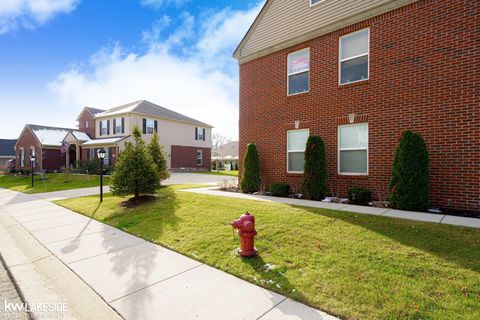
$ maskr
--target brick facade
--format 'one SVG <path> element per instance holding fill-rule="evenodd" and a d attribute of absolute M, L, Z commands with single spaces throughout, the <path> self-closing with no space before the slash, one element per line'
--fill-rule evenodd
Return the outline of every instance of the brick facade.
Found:
<path fill-rule="evenodd" d="M 38 156 L 42 154 L 41 150 L 41 146 L 38 142 L 31 130 L 26 127 L 22 134 L 19 138 L 16 144 L 16 148 L 15 152 L 16 156 L 16 170 L 31 170 L 30 155 L 30 150 L 32 146 L 35 148 L 36 161 L 35 162 L 35 171 L 41 170 L 42 159 Z M 25 151 L 25 158 L 24 165 L 22 168 L 20 159 L 21 151 L 22 147 Z"/>
<path fill-rule="evenodd" d="M 299 120 L 299 128 L 310 128 L 310 135 L 320 135 L 326 143 L 329 188 L 334 194 L 344 196 L 349 187 L 365 187 L 372 190 L 376 199 L 387 197 L 393 154 L 402 131 L 409 129 L 421 133 L 427 144 L 430 155 L 430 198 L 433 206 L 480 211 L 480 94 L 480 77 L 478 65 L 480 61 L 479 1 L 420 1 L 351 26 L 240 65 L 240 159 L 243 159 L 247 143 L 256 142 L 260 155 L 262 176 L 266 185 L 276 182 L 289 182 L 295 191 L 300 191 L 301 175 L 286 174 L 287 161 L 286 146 L 287 130 L 294 129 L 295 120 Z M 369 176 L 344 176 L 337 173 L 338 150 L 337 132 L 339 124 L 348 122 L 348 114 L 356 114 L 356 122 L 369 122 Z M 339 52 L 339 37 L 366 27 L 370 27 L 370 80 L 342 86 L 338 86 Z M 310 47 L 310 92 L 287 97 L 287 53 Z"/>
<path fill-rule="evenodd" d="M 81 114 L 79 118 L 78 119 L 79 127 L 79 131 L 80 131 L 87 133 L 93 140 L 95 137 L 95 122 L 94 117 L 89 111 L 85 109 Z M 86 123 L 88 122 L 88 128 L 86 124 Z"/>
<path fill-rule="evenodd" d="M 211 153 L 211 148 L 206 148 L 185 146 L 181 146 L 171 145 L 171 166 L 172 170 L 176 171 L 180 170 L 193 171 L 210 171 Z M 200 165 L 197 164 L 197 151 L 202 149 L 202 164 Z"/>

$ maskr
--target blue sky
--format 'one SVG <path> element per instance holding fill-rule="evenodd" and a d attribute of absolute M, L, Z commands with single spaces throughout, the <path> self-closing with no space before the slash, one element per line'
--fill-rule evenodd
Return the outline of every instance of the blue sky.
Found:
<path fill-rule="evenodd" d="M 61 126 L 74 126 L 77 113 L 86 105 L 94 107 L 106 108 L 141 99 L 146 99 L 214 125 L 216 131 L 236 139 L 238 134 L 238 76 L 237 63 L 230 56 L 263 4 L 262 0 L 243 1 L 128 0 L 1 0 L 0 8 L 0 138 L 17 138 L 25 123 L 30 123 Z"/>

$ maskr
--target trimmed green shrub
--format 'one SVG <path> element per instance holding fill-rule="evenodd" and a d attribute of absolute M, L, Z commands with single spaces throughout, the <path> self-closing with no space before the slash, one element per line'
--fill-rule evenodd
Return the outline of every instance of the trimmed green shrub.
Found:
<path fill-rule="evenodd" d="M 152 157 L 153 161 L 157 165 L 159 177 L 160 182 L 169 178 L 170 174 L 167 167 L 167 162 L 163 147 L 159 142 L 159 137 L 157 133 L 154 133 L 150 142 L 147 147 L 148 151 Z"/>
<path fill-rule="evenodd" d="M 240 187 L 243 193 L 251 193 L 259 191 L 261 182 L 260 171 L 260 162 L 258 152 L 255 143 L 251 143 L 247 145 L 247 149 L 244 158 L 242 176 L 240 182 Z"/>
<path fill-rule="evenodd" d="M 270 185 L 269 190 L 272 196 L 285 197 L 289 195 L 290 191 L 290 186 L 289 184 L 279 183 L 274 183 Z"/>
<path fill-rule="evenodd" d="M 423 138 L 417 133 L 410 131 L 405 131 L 402 135 L 401 139 L 396 149 L 392 167 L 392 175 L 389 190 L 389 199 L 391 207 L 404 210 L 426 210 L 429 206 L 428 194 L 429 168 L 429 156 L 427 148 Z"/>
<path fill-rule="evenodd" d="M 305 160 L 302 187 L 302 191 L 306 199 L 315 200 L 321 200 L 325 197 L 327 192 L 326 177 L 327 174 L 326 169 L 326 163 L 325 146 L 321 137 L 317 136 L 310 136 L 307 141 L 305 153 Z"/>
<path fill-rule="evenodd" d="M 363 188 L 349 188 L 347 192 L 347 195 L 349 202 L 354 204 L 361 205 L 368 205 L 372 198 L 372 194 L 370 190 Z"/>
<path fill-rule="evenodd" d="M 114 195 L 119 195 L 123 196 L 133 194 L 134 198 L 138 198 L 141 194 L 153 194 L 159 185 L 159 179 L 158 168 L 149 152 L 148 152 L 144 142 L 141 137 L 140 131 L 137 126 L 133 132 L 134 143 L 130 142 L 126 142 L 124 151 L 120 155 L 116 164 L 116 168 L 111 178 L 111 189 Z"/>

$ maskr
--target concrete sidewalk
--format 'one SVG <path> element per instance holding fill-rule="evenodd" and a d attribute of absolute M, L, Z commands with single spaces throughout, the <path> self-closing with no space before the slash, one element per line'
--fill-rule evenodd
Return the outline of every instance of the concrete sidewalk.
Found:
<path fill-rule="evenodd" d="M 97 293 L 125 319 L 322 319 L 337 319 L 325 313 L 291 300 L 281 295 L 257 286 L 177 253 L 73 212 L 37 197 L 7 190 L 0 188 L 0 216 L 7 228 L 21 228 L 28 231 L 38 242 L 40 254 L 30 259 L 40 260 L 48 258 L 58 259 L 71 270 Z M 11 265 L 22 265 L 25 261 L 14 261 L 16 256 L 10 255 Z M 41 296 L 32 294 L 25 296 L 27 301 L 31 299 L 41 300 Z M 14 249 L 2 244 L 0 250 L 10 252 Z M 54 301 L 63 300 L 63 296 L 51 297 Z M 109 319 L 114 317 L 103 317 L 98 314 L 97 319 Z"/>
<path fill-rule="evenodd" d="M 433 214 L 422 212 L 404 211 L 385 208 L 379 208 L 373 207 L 315 201 L 300 199 L 265 196 L 220 191 L 215 187 L 207 188 L 185 189 L 180 190 L 180 191 L 233 198 L 261 201 L 267 201 L 287 204 L 308 207 L 320 208 L 374 215 L 412 220 L 437 223 L 476 228 L 480 228 L 480 219 L 439 214 Z"/>
<path fill-rule="evenodd" d="M 197 185 L 218 185 L 222 181 L 226 179 L 231 180 L 237 180 L 237 177 L 228 176 L 212 175 L 197 173 L 172 173 L 170 178 L 162 182 L 162 185 L 196 184 Z M 87 188 L 65 190 L 33 194 L 33 196 L 50 201 L 55 201 L 86 196 L 99 195 L 99 187 L 93 187 Z M 110 188 L 107 186 L 103 186 L 104 193 L 110 192 Z"/>

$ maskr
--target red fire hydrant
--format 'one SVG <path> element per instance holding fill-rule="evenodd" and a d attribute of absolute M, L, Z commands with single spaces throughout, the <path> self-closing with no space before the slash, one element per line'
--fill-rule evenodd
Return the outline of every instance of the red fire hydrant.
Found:
<path fill-rule="evenodd" d="M 243 257 L 250 257 L 256 255 L 256 251 L 254 247 L 254 237 L 257 233 L 255 229 L 255 221 L 254 216 L 247 212 L 242 215 L 239 219 L 232 222 L 232 227 L 237 230 L 237 232 L 240 238 L 240 247 L 238 250 L 238 254 Z"/>

